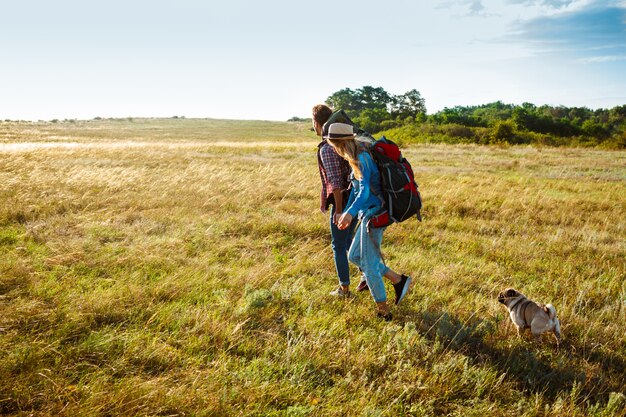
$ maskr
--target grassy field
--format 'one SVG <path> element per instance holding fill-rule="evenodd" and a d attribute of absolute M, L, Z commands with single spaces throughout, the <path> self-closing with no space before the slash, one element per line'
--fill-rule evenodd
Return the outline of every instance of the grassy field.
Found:
<path fill-rule="evenodd" d="M 326 217 L 318 211 L 319 180 L 315 154 L 317 139 L 307 125 L 294 123 L 169 119 L 46 123 L 0 123 L 0 414 L 74 416 L 158 415 L 359 416 L 626 416 L 626 152 L 586 149 L 425 145 L 404 149 L 413 165 L 425 199 L 424 221 L 390 226 L 382 248 L 391 268 L 411 274 L 417 282 L 389 324 L 376 319 L 372 297 L 362 293 L 348 302 L 327 296 L 336 284 Z M 535 300 L 556 305 L 565 338 L 559 350 L 548 336 L 537 346 L 528 337 L 518 338 L 504 307 L 495 300 L 499 290 L 511 285 Z"/>

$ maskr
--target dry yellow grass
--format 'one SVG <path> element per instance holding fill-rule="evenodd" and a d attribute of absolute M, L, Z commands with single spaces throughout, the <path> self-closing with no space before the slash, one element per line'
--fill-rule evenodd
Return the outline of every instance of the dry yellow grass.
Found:
<path fill-rule="evenodd" d="M 318 212 L 319 179 L 315 159 L 316 138 L 304 124 L 202 120 L 137 120 L 64 123 L 0 123 L 0 411 L 9 414 L 60 415 L 459 415 L 529 416 L 624 415 L 626 286 L 626 153 L 597 150 L 429 145 L 407 148 L 405 154 L 413 164 L 425 198 L 424 223 L 412 221 L 389 227 L 383 249 L 393 269 L 412 273 L 417 283 L 389 325 L 374 318 L 372 301 L 367 294 L 347 303 L 327 298 L 335 282 L 326 218 Z M 555 304 L 566 338 L 560 351 L 548 340 L 541 348 L 515 336 L 504 308 L 494 299 L 500 289 L 511 284 L 534 299 Z"/>

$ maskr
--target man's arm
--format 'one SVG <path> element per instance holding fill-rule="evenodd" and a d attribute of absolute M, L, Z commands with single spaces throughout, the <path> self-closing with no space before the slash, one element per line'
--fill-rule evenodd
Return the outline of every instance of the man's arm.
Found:
<path fill-rule="evenodd" d="M 335 212 L 333 220 L 333 223 L 337 224 L 339 217 L 342 215 L 344 207 L 343 196 L 343 190 L 336 188 L 334 188 L 332 192 L 333 192 L 334 199 L 335 203 Z"/>
<path fill-rule="evenodd" d="M 344 207 L 342 182 L 343 183 L 342 175 L 340 167 L 344 160 L 328 145 L 321 149 L 320 156 L 326 171 L 328 181 L 332 187 L 332 192 L 334 200 L 335 212 L 335 217 L 333 221 L 338 218 L 337 214 L 342 215 Z"/>

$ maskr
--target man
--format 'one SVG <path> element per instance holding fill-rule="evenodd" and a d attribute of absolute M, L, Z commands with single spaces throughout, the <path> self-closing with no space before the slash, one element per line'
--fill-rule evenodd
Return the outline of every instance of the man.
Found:
<path fill-rule="evenodd" d="M 349 183 L 350 167 L 346 160 L 340 157 L 324 138 L 317 147 L 318 164 L 322 186 L 320 198 L 320 209 L 324 214 L 331 206 L 330 216 L 331 246 L 333 250 L 334 260 L 340 286 L 329 294 L 341 297 L 348 297 L 352 295 L 349 289 L 350 283 L 350 274 L 347 254 L 351 243 L 356 221 L 353 221 L 351 225 L 345 229 L 341 230 L 337 227 L 337 223 L 343 212 L 344 206 L 348 195 L 347 191 Z M 334 112 L 327 105 L 319 104 L 312 108 L 313 128 L 318 136 L 322 136 L 323 128 Z M 366 282 L 363 279 L 356 290 L 361 291 L 368 289 Z"/>

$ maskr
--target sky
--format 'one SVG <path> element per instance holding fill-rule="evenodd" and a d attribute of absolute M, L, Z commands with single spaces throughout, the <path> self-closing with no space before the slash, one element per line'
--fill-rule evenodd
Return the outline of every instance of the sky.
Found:
<path fill-rule="evenodd" d="M 485 104 L 499 100 L 514 104 L 529 103 L 605 109 L 626 104 L 626 0 L 345 0 L 341 1 L 253 0 L 110 0 L 105 3 L 81 0 L 22 0 L 3 3 L 0 27 L 0 120 L 91 119 L 97 117 L 169 117 L 286 120 L 292 117 L 310 117 L 311 108 L 338 90 L 374 86 L 398 95 L 416 88 L 425 99 L 429 115 L 447 107 Z"/>

